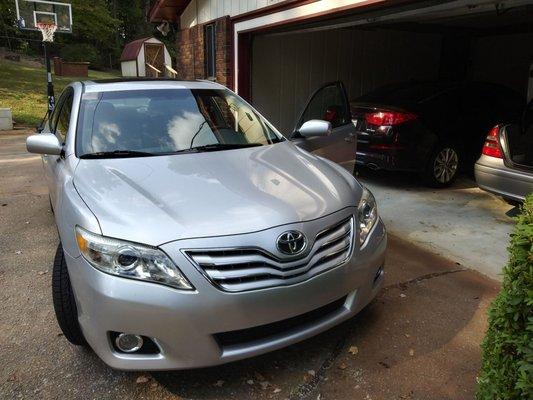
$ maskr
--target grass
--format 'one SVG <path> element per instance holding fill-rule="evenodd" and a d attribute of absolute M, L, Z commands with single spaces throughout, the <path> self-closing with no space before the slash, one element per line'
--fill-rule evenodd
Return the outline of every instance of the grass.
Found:
<path fill-rule="evenodd" d="M 17 124 L 24 125 L 35 126 L 39 124 L 46 112 L 47 99 L 46 96 L 46 72 L 44 67 L 37 67 L 31 66 L 22 62 L 16 62 L 0 59 L 0 107 L 8 107 L 12 109 L 13 119 Z M 118 72 L 112 73 L 89 70 L 89 78 L 61 77 L 57 77 L 53 74 L 54 91 L 57 99 L 59 95 L 65 86 L 72 81 L 87 79 L 100 79 L 111 78 L 119 76 Z"/>

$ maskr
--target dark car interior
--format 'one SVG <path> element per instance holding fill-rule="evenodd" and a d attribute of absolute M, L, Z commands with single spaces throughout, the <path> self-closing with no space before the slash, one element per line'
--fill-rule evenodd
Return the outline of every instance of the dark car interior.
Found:
<path fill-rule="evenodd" d="M 511 124 L 506 126 L 505 133 L 511 160 L 511 161 L 519 166 L 530 168 L 533 168 L 533 100 L 528 105 L 524 113 L 520 124 Z"/>

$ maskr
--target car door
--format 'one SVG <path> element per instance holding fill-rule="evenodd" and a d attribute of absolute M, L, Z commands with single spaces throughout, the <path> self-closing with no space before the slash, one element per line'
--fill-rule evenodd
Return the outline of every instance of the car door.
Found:
<path fill-rule="evenodd" d="M 51 124 L 49 124 L 50 132 L 56 135 L 61 144 L 65 145 L 66 136 L 70 122 L 70 118 L 73 99 L 73 89 L 68 86 L 62 94 L 52 115 L 51 120 Z M 64 163 L 61 156 L 53 155 L 45 155 L 43 158 L 43 162 L 47 178 L 52 205 L 55 210 L 58 200 L 58 195 L 60 188 L 60 179 L 61 169 L 64 168 Z"/>
<path fill-rule="evenodd" d="M 43 126 L 41 133 L 44 134 L 49 134 L 55 132 L 55 126 L 57 122 L 61 106 L 65 99 L 64 93 L 59 98 L 52 113 L 49 116 Z M 52 198 L 53 186 L 54 186 L 53 179 L 52 161 L 58 158 L 57 156 L 49 155 L 43 155 L 42 158 L 44 173 L 47 185 L 49 190 L 50 198 Z"/>
<path fill-rule="evenodd" d="M 291 139 L 300 147 L 319 156 L 326 158 L 339 164 L 352 173 L 354 169 L 357 142 L 355 125 L 352 120 L 346 91 L 342 82 L 332 82 L 324 85 L 318 89 L 312 94 L 300 116 Z M 324 120 L 329 121 L 332 125 L 332 133 L 328 136 L 321 136 L 305 138 L 301 137 L 298 133 L 298 129 L 307 121 L 313 119 Z"/>

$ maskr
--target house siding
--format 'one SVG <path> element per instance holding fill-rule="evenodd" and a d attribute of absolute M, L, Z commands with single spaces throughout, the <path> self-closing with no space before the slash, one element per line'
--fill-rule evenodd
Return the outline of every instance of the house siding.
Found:
<path fill-rule="evenodd" d="M 180 26 L 185 29 L 190 28 L 198 24 L 203 24 L 210 21 L 226 16 L 232 17 L 281 2 L 286 0 L 192 0 L 182 14 L 180 20 Z"/>

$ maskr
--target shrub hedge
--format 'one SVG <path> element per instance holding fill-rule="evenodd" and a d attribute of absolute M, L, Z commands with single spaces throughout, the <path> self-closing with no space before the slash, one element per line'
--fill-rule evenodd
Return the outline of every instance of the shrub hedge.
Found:
<path fill-rule="evenodd" d="M 482 366 L 478 380 L 477 400 L 504 400 L 533 399 L 533 195 L 529 195 L 524 203 L 508 248 L 510 256 L 509 263 L 504 269 L 504 277 L 501 290 L 493 302 L 488 312 L 489 320 L 488 330 L 482 345 Z"/>

